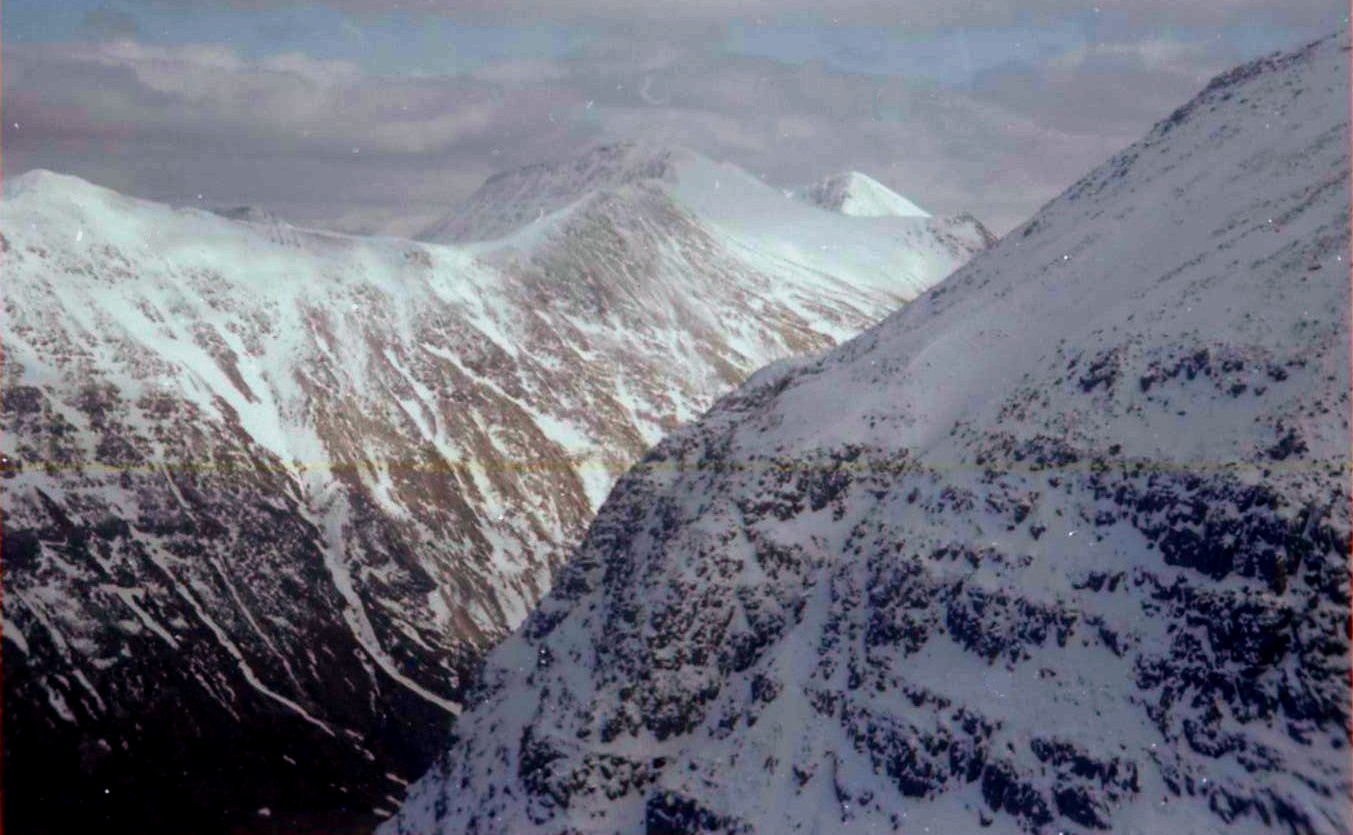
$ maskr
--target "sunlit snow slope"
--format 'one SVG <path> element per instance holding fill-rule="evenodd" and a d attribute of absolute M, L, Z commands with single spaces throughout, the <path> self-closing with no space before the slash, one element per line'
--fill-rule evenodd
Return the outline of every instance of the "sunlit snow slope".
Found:
<path fill-rule="evenodd" d="M 1350 831 L 1349 666 L 1349 48 L 1347 35 L 1232 71 L 951 278 L 868 333 L 821 358 L 772 366 L 659 446 L 618 483 L 555 587 L 517 634 L 495 650 L 445 759 L 412 788 L 392 833 L 1008 833 L 1346 833 Z"/>
<path fill-rule="evenodd" d="M 826 178 L 802 194 L 803 199 L 815 205 L 848 215 L 871 217 L 891 216 L 908 217 L 930 217 L 928 213 L 912 202 L 873 179 L 858 172 L 845 172 Z"/>
<path fill-rule="evenodd" d="M 69 177 L 36 171 L 6 183 L 0 219 L 3 290 L 4 731 L 6 823 L 13 832 L 86 830 L 96 824 L 140 833 L 339 826 L 314 814 L 392 810 L 404 782 L 428 767 L 460 698 L 466 669 L 534 605 L 617 475 L 668 430 L 770 360 L 832 346 L 943 277 L 982 243 L 976 230 L 909 230 L 912 252 L 894 235 L 860 226 L 848 255 L 818 249 L 801 258 L 777 238 L 774 206 L 756 207 L 767 226 L 754 241 L 708 226 L 657 186 L 582 190 L 572 213 L 471 251 L 389 238 L 364 239 L 304 231 L 257 211 L 214 214 L 141 202 Z M 868 259 L 906 264 L 893 282 Z M 780 199 L 786 224 L 804 213 L 800 204 Z"/>

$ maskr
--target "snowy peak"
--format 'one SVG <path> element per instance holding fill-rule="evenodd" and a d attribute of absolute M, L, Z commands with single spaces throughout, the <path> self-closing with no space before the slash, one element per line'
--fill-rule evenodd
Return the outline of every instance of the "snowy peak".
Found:
<path fill-rule="evenodd" d="M 293 244 L 300 233 L 284 220 L 269 210 L 254 206 L 202 209 L 194 205 L 176 207 L 127 195 L 76 176 L 43 169 L 34 169 L 4 181 L 3 194 L 5 203 L 50 221 L 61 219 L 77 222 L 76 234 L 82 242 L 84 234 L 78 230 L 83 225 L 124 226 L 123 232 L 132 236 L 176 216 L 195 216 L 212 220 L 217 218 L 269 228 L 271 237 L 279 241 L 285 237 Z"/>
<path fill-rule="evenodd" d="M 851 171 L 827 177 L 811 188 L 801 193 L 802 199 L 818 207 L 848 215 L 863 217 L 930 217 L 930 214 L 911 201 L 868 176 L 859 172 Z"/>
<path fill-rule="evenodd" d="M 706 157 L 683 147 L 629 141 L 598 146 L 570 160 L 550 163 L 539 163 L 497 174 L 486 180 L 485 189 L 500 188 L 509 183 L 530 184 L 526 191 L 534 193 L 545 191 L 580 194 L 590 191 L 644 179 L 670 179 L 684 166 L 709 161 Z"/>
<path fill-rule="evenodd" d="M 571 161 L 530 166 L 493 176 L 462 205 L 421 236 L 425 241 L 473 244 L 477 252 L 528 255 L 580 235 L 607 236 L 613 227 L 666 231 L 676 239 L 704 239 L 720 249 L 729 249 L 767 274 L 791 272 L 815 274 L 829 284 L 842 282 L 886 294 L 900 301 L 910 300 L 992 241 L 990 234 L 972 217 L 933 218 L 923 215 L 854 216 L 821 209 L 789 196 L 736 165 L 715 161 L 684 148 L 623 143 L 599 147 Z"/>
<path fill-rule="evenodd" d="M 494 174 L 461 206 L 418 236 L 421 240 L 446 243 L 464 242 L 499 238 L 566 207 L 589 194 L 631 183 L 652 180 L 673 182 L 681 169 L 687 166 L 713 163 L 695 152 L 683 148 L 624 142 L 600 146 L 574 159 L 557 162 L 536 164 Z"/>
<path fill-rule="evenodd" d="M 776 237 L 785 229 L 794 229 L 794 237 L 809 236 L 804 249 L 859 245 L 854 236 L 867 227 L 857 221 L 887 220 L 915 224 L 931 216 L 910 201 L 863 174 L 851 172 L 826 179 L 803 195 L 786 194 L 765 184 L 759 177 L 733 164 L 718 162 L 686 148 L 628 142 L 598 147 L 572 160 L 530 166 L 494 175 L 460 206 L 420 235 L 421 240 L 446 243 L 499 240 L 529 228 L 541 228 L 556 221 L 554 215 L 572 207 L 589 196 L 627 189 L 654 187 L 667 193 L 678 208 L 696 215 L 703 222 L 722 226 L 732 232 Z M 836 221 L 806 210 L 811 205 L 838 215 Z"/>
<path fill-rule="evenodd" d="M 23 198 L 40 200 L 45 202 L 67 200 L 87 200 L 121 195 L 76 176 L 54 172 L 46 169 L 33 169 L 15 177 L 5 177 L 3 185 L 3 197 L 7 201 Z"/>

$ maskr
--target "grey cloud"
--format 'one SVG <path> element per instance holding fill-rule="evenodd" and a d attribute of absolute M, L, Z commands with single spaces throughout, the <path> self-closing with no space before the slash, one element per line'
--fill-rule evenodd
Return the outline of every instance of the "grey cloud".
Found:
<path fill-rule="evenodd" d="M 87 11 L 83 17 L 82 27 L 85 33 L 95 38 L 132 37 L 138 35 L 138 27 L 135 18 L 127 12 L 107 7 Z"/>
<path fill-rule="evenodd" d="M 99 132 L 111 124 L 142 139 L 201 143 L 202 150 L 283 150 L 314 154 L 364 153 L 377 155 L 438 153 L 454 146 L 491 140 L 546 104 L 539 93 L 524 91 L 507 101 L 496 87 L 468 78 L 371 77 L 347 62 L 318 60 L 297 54 L 282 54 L 251 62 L 220 46 L 161 47 L 118 41 L 93 45 L 13 46 L 8 51 L 6 84 L 12 119 L 60 133 Z M 20 131 L 9 137 L 18 151 L 30 150 L 46 137 Z"/>
<path fill-rule="evenodd" d="M 673 38 L 635 30 L 601 38 L 563 59 L 502 61 L 456 76 L 377 76 L 349 63 L 284 52 L 252 61 L 221 45 L 156 46 L 125 39 L 80 45 L 13 44 L 6 52 L 4 141 L 11 173 L 38 166 L 67 171 L 135 194 L 176 203 L 193 202 L 199 193 L 214 205 L 258 204 L 299 222 L 353 231 L 409 232 L 439 214 L 496 170 L 575 154 L 603 139 L 635 139 L 682 144 L 760 172 L 774 186 L 796 186 L 843 168 L 863 170 L 936 212 L 973 211 L 999 231 L 1012 227 L 1095 163 L 1121 147 L 1190 96 L 1224 60 L 1207 50 L 1148 40 L 1095 45 L 1036 63 L 1005 66 L 982 74 L 970 91 L 905 78 L 833 71 L 819 62 L 797 65 L 721 52 L 712 38 Z"/>
<path fill-rule="evenodd" d="M 466 76 L 385 78 L 368 75 L 350 64 L 283 53 L 252 62 L 220 46 L 161 47 L 126 40 L 82 45 L 14 45 L 6 49 L 4 144 L 11 173 L 38 166 L 66 171 L 144 197 L 178 203 L 193 202 L 199 193 L 214 204 L 259 203 L 297 221 L 353 230 L 408 232 L 410 225 L 445 211 L 448 202 L 468 192 L 498 167 L 525 164 L 565 147 L 580 147 L 597 129 L 551 112 L 585 109 L 580 93 L 566 89 L 515 89 Z"/>
<path fill-rule="evenodd" d="M 1062 19 L 1097 11 L 1109 25 L 1160 26 L 1214 26 L 1256 15 L 1274 25 L 1334 28 L 1347 20 L 1348 5 L 1340 0 L 1189 0 L 952 0 L 835 0 L 829 4 L 810 0 L 320 0 L 326 4 L 356 14 L 382 15 L 394 11 L 435 15 L 475 23 L 521 25 L 545 22 L 576 22 L 636 28 L 745 20 L 750 22 L 830 24 L 927 28 L 953 26 L 997 27 Z M 241 9 L 304 5 L 314 0 L 230 0 Z M 158 0 L 161 4 L 180 7 L 217 4 L 220 0 Z"/>
<path fill-rule="evenodd" d="M 541 59 L 503 61 L 489 64 L 471 73 L 473 78 L 492 84 L 511 86 L 531 84 L 561 80 L 568 75 L 568 71 L 559 61 Z"/>
<path fill-rule="evenodd" d="M 1147 40 L 1133 43 L 1089 45 L 1043 65 L 1011 64 L 979 73 L 971 87 L 977 96 L 1022 114 L 1051 129 L 1080 134 L 1095 133 L 1128 141 L 1141 133 L 1143 126 L 1162 118 L 1197 92 L 1211 77 L 1238 62 L 1240 58 L 1215 56 L 1202 46 Z"/>

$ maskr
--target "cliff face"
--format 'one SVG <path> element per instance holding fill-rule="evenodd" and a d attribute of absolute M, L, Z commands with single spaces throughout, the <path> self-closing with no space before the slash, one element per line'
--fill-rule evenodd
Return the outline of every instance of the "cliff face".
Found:
<path fill-rule="evenodd" d="M 553 590 L 515 635 L 494 651 L 443 760 L 411 788 L 401 812 L 381 833 L 672 833 L 904 832 L 1343 833 L 1350 829 L 1349 682 L 1349 47 L 1347 34 L 1232 71 L 955 275 L 867 333 L 820 358 L 769 367 L 660 445 L 618 483 Z"/>

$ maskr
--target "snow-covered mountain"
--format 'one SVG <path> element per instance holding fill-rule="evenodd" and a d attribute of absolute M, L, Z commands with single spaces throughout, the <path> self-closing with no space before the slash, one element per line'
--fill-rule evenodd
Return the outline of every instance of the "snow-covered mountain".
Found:
<path fill-rule="evenodd" d="M 937 219 L 920 212 L 909 216 L 845 217 L 838 206 L 818 207 L 793 200 L 737 166 L 716 162 L 685 148 L 654 147 L 636 142 L 600 146 L 576 160 L 531 166 L 492 177 L 460 207 L 419 236 L 423 241 L 449 243 L 491 241 L 496 248 L 521 239 L 529 243 L 543 231 L 569 225 L 595 213 L 600 202 L 608 217 L 622 207 L 634 226 L 663 228 L 673 211 L 689 217 L 724 247 L 766 266 L 786 261 L 831 275 L 847 270 L 856 281 L 868 278 L 872 286 L 895 293 L 901 288 L 913 295 L 931 283 L 932 261 L 962 259 L 993 242 L 990 233 L 970 214 Z"/>
<path fill-rule="evenodd" d="M 829 176 L 801 194 L 802 199 L 817 206 L 851 216 L 874 217 L 892 216 L 903 217 L 930 217 L 929 213 L 911 201 L 864 174 L 851 171 Z"/>
<path fill-rule="evenodd" d="M 516 634 L 493 652 L 446 757 L 410 790 L 401 812 L 381 833 L 1007 833 L 1348 833 L 1350 821 L 1349 555 L 1349 43 L 1347 34 L 1233 70 L 952 277 L 866 334 L 820 358 L 777 364 L 759 373 L 694 424 L 672 434 L 618 483 L 552 591 Z"/>
<path fill-rule="evenodd" d="M 569 212 L 474 249 L 306 231 L 254 210 L 221 215 L 142 202 L 70 177 L 35 171 L 6 183 L 0 218 L 3 289 L 4 730 L 6 821 L 17 832 L 105 825 L 148 832 L 247 826 L 332 830 L 352 823 L 297 815 L 392 808 L 404 782 L 426 769 L 461 698 L 465 670 L 535 604 L 618 474 L 676 423 L 696 416 L 752 370 L 776 358 L 818 350 L 859 331 L 950 272 L 982 242 L 976 229 L 858 226 L 849 253 L 784 242 L 806 211 L 789 198 L 741 209 L 761 214 L 762 230 L 716 228 L 649 183 L 586 191 Z M 503 199 L 509 215 L 540 202 L 528 188 Z"/>

